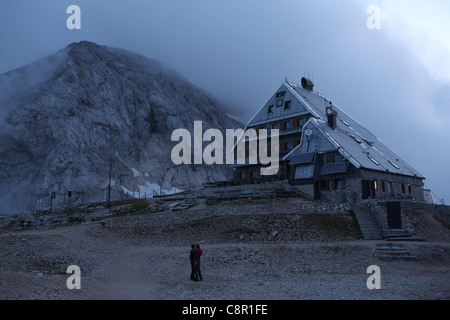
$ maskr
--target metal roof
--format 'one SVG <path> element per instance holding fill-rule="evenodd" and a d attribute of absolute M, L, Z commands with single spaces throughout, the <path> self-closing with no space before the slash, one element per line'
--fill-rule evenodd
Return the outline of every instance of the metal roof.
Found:
<path fill-rule="evenodd" d="M 293 155 L 290 159 L 290 164 L 293 165 L 311 163 L 313 160 L 315 152 L 311 152 L 310 153 L 306 153 L 298 154 Z"/>
<path fill-rule="evenodd" d="M 301 112 L 305 109 L 309 111 L 313 117 L 308 120 L 304 127 L 310 124 L 315 125 L 327 138 L 343 156 L 358 168 L 363 168 L 380 171 L 416 177 L 424 179 L 422 175 L 382 142 L 374 135 L 358 122 L 334 104 L 330 103 L 325 97 L 317 93 L 303 89 L 301 86 L 286 81 L 281 85 L 288 91 L 297 98 L 299 103 L 292 103 L 292 109 L 288 111 L 291 114 Z M 333 109 L 337 111 L 336 129 L 332 129 L 327 123 L 327 117 L 325 112 L 327 106 L 332 106 Z M 299 145 L 283 159 L 292 159 L 300 145 Z M 264 114 L 264 107 L 258 114 Z M 254 117 L 249 124 L 256 118 Z"/>
<path fill-rule="evenodd" d="M 339 162 L 337 163 L 330 163 L 324 164 L 321 170 L 320 175 L 335 174 L 340 173 L 344 173 L 346 172 L 348 168 L 349 162 Z"/>

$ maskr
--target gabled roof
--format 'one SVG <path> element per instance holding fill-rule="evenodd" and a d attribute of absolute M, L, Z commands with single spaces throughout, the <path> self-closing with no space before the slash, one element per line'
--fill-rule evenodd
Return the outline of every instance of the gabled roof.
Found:
<path fill-rule="evenodd" d="M 248 123 L 247 127 L 255 125 L 262 123 L 280 120 L 285 118 L 289 118 L 300 115 L 311 114 L 314 116 L 319 117 L 319 115 L 315 114 L 315 110 L 309 107 L 307 103 L 301 98 L 298 93 L 294 91 L 287 81 L 284 81 L 276 92 L 268 101 L 251 119 Z M 277 102 L 280 100 L 286 101 L 291 100 L 293 102 L 288 109 L 285 109 L 284 106 L 277 106 Z M 276 94 L 286 92 L 286 95 L 278 98 Z M 272 107 L 270 113 L 268 112 L 271 105 Z"/>
<path fill-rule="evenodd" d="M 304 127 L 311 124 L 317 127 L 322 134 L 326 137 L 345 158 L 358 168 L 363 168 L 380 171 L 416 177 L 424 179 L 422 175 L 394 152 L 369 131 L 358 122 L 347 114 L 341 109 L 335 105 L 330 103 L 325 97 L 315 92 L 309 91 L 298 85 L 285 80 L 282 85 L 288 91 L 298 100 L 297 109 L 289 110 L 290 114 L 301 113 L 303 108 L 307 110 L 313 117 L 306 123 Z M 331 105 L 337 112 L 337 127 L 334 131 L 327 123 L 326 107 Z M 267 103 L 252 119 L 249 123 L 249 125 L 258 120 L 258 115 L 267 113 Z M 285 160 L 296 154 L 304 140 L 303 134 L 301 144 L 282 159 Z"/>

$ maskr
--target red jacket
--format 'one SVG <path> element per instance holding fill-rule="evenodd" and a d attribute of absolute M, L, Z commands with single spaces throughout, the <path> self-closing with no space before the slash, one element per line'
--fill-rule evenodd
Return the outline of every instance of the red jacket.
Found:
<path fill-rule="evenodd" d="M 194 256 L 194 259 L 192 260 L 199 262 L 200 262 L 200 258 L 203 252 L 200 248 L 197 248 L 196 252 Z"/>

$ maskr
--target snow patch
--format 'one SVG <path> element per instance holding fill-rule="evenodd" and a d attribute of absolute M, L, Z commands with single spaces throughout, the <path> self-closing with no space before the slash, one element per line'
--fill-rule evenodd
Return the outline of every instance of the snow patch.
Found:
<path fill-rule="evenodd" d="M 159 195 L 160 193 L 164 195 L 167 195 L 179 193 L 184 191 L 184 190 L 173 187 L 172 189 L 168 190 L 162 189 L 160 192 L 160 188 L 159 184 L 151 183 L 147 181 L 145 185 L 138 185 L 139 191 L 132 191 L 127 189 L 126 187 L 122 186 L 124 193 L 129 195 L 135 198 L 153 198 L 154 195 Z"/>
<path fill-rule="evenodd" d="M 137 169 L 133 168 L 130 169 L 133 171 L 133 176 L 136 177 L 142 176 L 142 175 Z"/>

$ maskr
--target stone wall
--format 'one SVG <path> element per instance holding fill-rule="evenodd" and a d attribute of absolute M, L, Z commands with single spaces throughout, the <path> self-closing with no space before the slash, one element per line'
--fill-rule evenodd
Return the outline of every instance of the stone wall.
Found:
<path fill-rule="evenodd" d="M 357 178 L 347 178 L 345 184 L 346 184 L 345 193 L 348 202 L 352 203 L 356 203 L 361 201 L 362 200 L 361 195 L 362 186 L 361 185 L 361 179 Z"/>
<path fill-rule="evenodd" d="M 422 210 L 427 212 L 434 216 L 438 216 L 443 220 L 450 224 L 450 206 L 430 204 L 423 202 L 419 202 L 408 200 L 401 200 L 401 208 L 402 228 L 407 230 L 411 233 L 414 233 L 414 229 L 409 217 L 411 215 L 416 211 Z M 369 206 L 375 219 L 377 222 L 380 230 L 384 230 L 388 229 L 387 211 L 386 204 L 386 200 L 378 199 L 371 200 L 365 200 Z"/>
<path fill-rule="evenodd" d="M 370 200 L 366 200 L 368 205 L 371 210 L 373 216 L 378 225 L 380 231 L 381 230 L 387 230 L 388 228 L 387 210 L 385 201 L 376 199 L 372 199 Z M 402 226 L 403 229 L 408 229 L 408 219 L 406 215 L 404 210 L 401 210 Z"/>
<path fill-rule="evenodd" d="M 321 196 L 321 200 L 327 201 L 335 203 L 355 203 L 361 201 L 361 180 L 357 178 L 347 178 L 344 183 L 344 187 L 342 189 L 326 190 L 320 190 Z M 331 183 L 333 186 L 333 181 L 331 178 Z"/>
<path fill-rule="evenodd" d="M 448 223 L 450 223 L 450 206 L 444 205 L 431 204 L 422 202 L 407 201 L 403 201 L 402 204 L 403 208 L 406 213 L 410 212 L 414 210 L 421 210 L 426 211 L 433 215 L 437 215 Z"/>
<path fill-rule="evenodd" d="M 343 213 L 348 214 L 351 210 L 351 205 L 342 203 L 339 204 L 335 203 L 331 203 L 312 201 L 305 201 L 298 205 L 297 209 L 302 213 L 323 213 L 336 214 Z"/>
<path fill-rule="evenodd" d="M 417 201 L 424 201 L 424 195 L 422 186 L 416 185 L 407 185 L 400 183 L 390 182 L 383 181 L 384 187 L 380 180 L 376 180 L 375 194 L 375 198 L 387 200 L 390 199 L 409 199 Z M 321 195 L 323 200 L 334 202 L 343 202 L 356 203 L 362 200 L 362 178 L 345 178 L 345 189 L 337 189 L 329 191 L 321 191 Z"/>
<path fill-rule="evenodd" d="M 383 189 L 381 181 L 377 180 L 377 187 L 375 191 L 376 198 L 381 199 L 410 199 L 418 201 L 424 201 L 424 195 L 423 191 L 422 186 L 416 185 L 409 185 L 400 183 L 384 181 L 384 191 Z"/>

